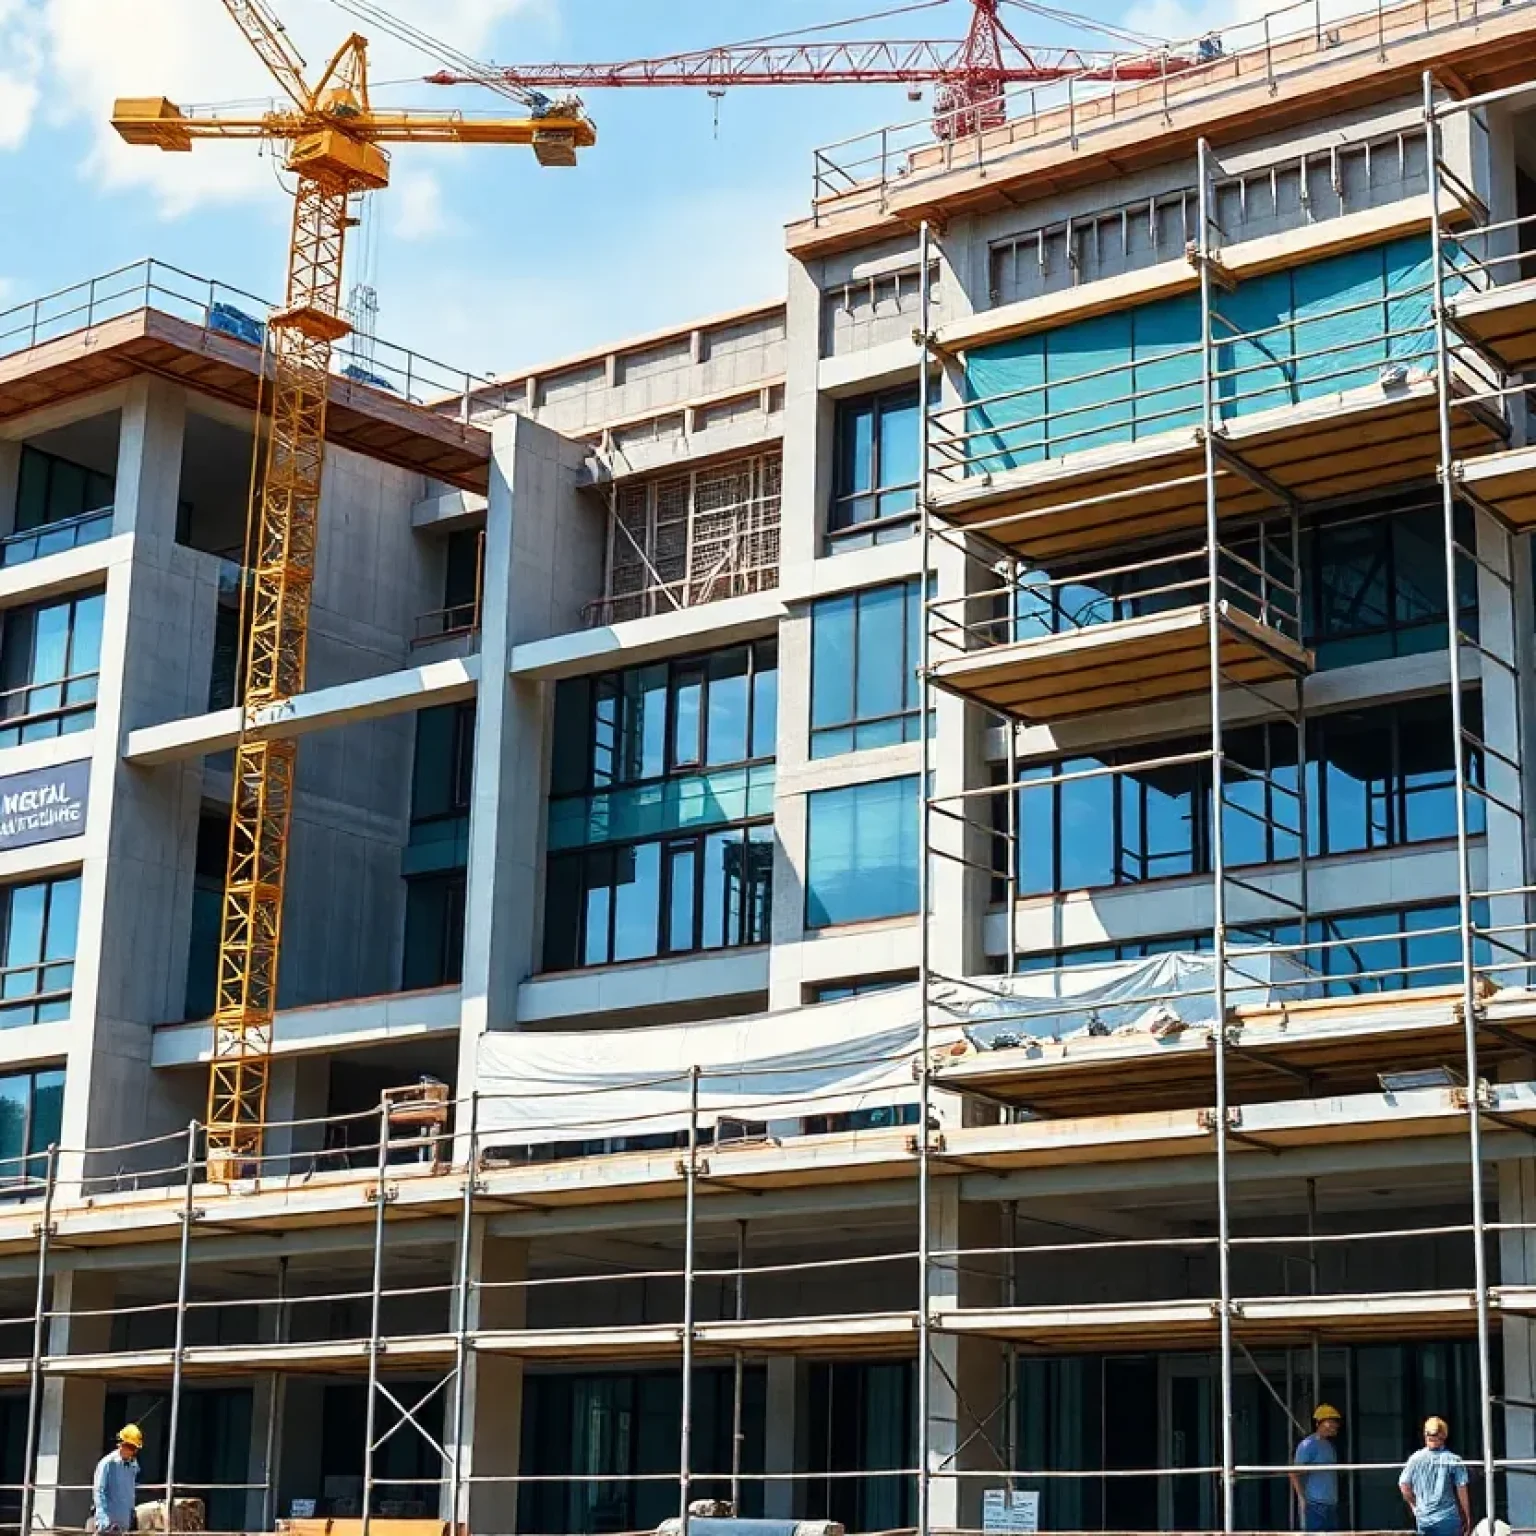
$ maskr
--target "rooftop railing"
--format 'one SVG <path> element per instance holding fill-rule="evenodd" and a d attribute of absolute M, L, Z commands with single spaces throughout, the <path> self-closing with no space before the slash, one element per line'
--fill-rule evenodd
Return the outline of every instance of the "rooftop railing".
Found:
<path fill-rule="evenodd" d="M 1142 123 L 1149 133 L 1162 132 L 1179 106 L 1216 104 L 1225 95 L 1264 80 L 1272 89 L 1355 55 L 1371 70 L 1389 59 L 1392 45 L 1445 32 L 1493 14 L 1504 16 L 1531 9 L 1536 0 L 1416 0 L 1395 4 L 1380 0 L 1363 9 L 1320 0 L 1296 0 L 1291 4 L 1137 59 L 1134 78 L 1070 77 L 1060 85 L 1005 91 L 998 104 L 1007 121 L 979 132 L 969 131 L 977 110 L 974 104 L 852 136 L 814 151 L 811 209 L 813 225 L 834 214 L 886 211 L 892 194 L 957 172 L 994 173 L 1013 158 L 1048 150 L 1093 150 L 1096 137 Z"/>
<path fill-rule="evenodd" d="M 146 309 L 166 314 L 260 350 L 265 344 L 265 317 L 272 307 L 269 300 L 154 259 L 144 259 L 0 311 L 0 357 L 13 355 Z M 458 418 L 467 422 L 471 395 L 492 381 L 355 330 L 332 349 L 332 372 L 349 382 L 442 413 L 445 401 L 458 401 Z"/>

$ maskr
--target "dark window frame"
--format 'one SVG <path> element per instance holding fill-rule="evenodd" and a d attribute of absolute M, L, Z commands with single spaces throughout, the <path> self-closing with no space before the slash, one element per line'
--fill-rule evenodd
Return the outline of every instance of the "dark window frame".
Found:
<path fill-rule="evenodd" d="M 901 743 L 920 739 L 924 691 L 916 676 L 921 656 L 922 626 L 925 620 L 921 578 L 916 577 L 840 593 L 816 601 L 811 605 L 810 717 L 809 736 L 812 757 L 842 755 L 835 752 L 817 754 L 817 744 L 835 733 L 850 732 L 856 736 L 859 728 L 900 722 L 902 728 Z M 868 597 L 900 589 L 903 595 L 902 652 L 897 662 L 904 698 L 911 687 L 915 701 L 894 712 L 864 716 L 859 711 L 858 689 L 862 635 L 862 603 Z M 853 712 L 845 719 L 817 724 L 816 715 L 817 639 L 818 615 L 828 614 L 835 604 L 852 603 L 852 641 L 847 659 L 850 682 L 848 691 Z M 874 750 L 855 743 L 848 751 Z"/>
<path fill-rule="evenodd" d="M 26 645 L 25 680 L 0 687 L 0 746 L 16 745 L 26 741 L 52 739 L 71 733 L 65 725 L 75 721 L 74 730 L 88 729 L 94 724 L 100 669 L 100 647 L 104 625 L 105 587 L 63 595 L 5 610 L 0 629 L 0 680 L 6 676 L 8 655 L 14 645 Z M 61 607 L 70 610 L 63 671 L 56 677 L 37 677 L 37 616 Z M 82 605 L 100 600 L 101 612 L 96 640 L 96 666 L 77 672 L 76 652 L 83 632 L 79 621 Z M 9 713 L 11 699 L 24 699 L 30 707 L 33 694 L 46 689 L 58 689 L 58 703 Z"/>
<path fill-rule="evenodd" d="M 552 955 L 547 903 L 541 972 L 550 974 L 642 963 L 767 944 L 771 941 L 774 844 L 772 817 L 754 818 L 638 839 L 629 839 L 562 850 L 549 856 L 545 886 L 554 870 L 575 868 L 580 876 L 571 963 Z M 587 959 L 589 892 L 599 889 L 616 890 L 613 874 L 619 856 L 653 846 L 658 848 L 657 895 L 655 914 L 655 949 L 649 954 L 623 959 L 615 958 L 619 903 L 610 895 L 606 903 L 604 959 Z M 707 849 L 711 838 L 738 832 L 742 847 L 760 846 L 765 852 L 762 872 L 744 868 L 739 886 L 743 899 L 734 920 L 734 931 L 718 943 L 708 943 L 704 928 L 709 899 Z M 672 944 L 672 928 L 675 867 L 683 856 L 691 857 L 693 889 L 687 907 L 691 940 L 685 947 Z M 586 870 L 593 860 L 606 863 L 610 875 L 606 887 L 587 881 Z M 753 893 L 761 893 L 760 924 L 753 925 Z M 752 881 L 755 872 L 764 875 L 760 883 Z M 722 908 L 727 920 L 732 920 L 728 907 Z"/>
<path fill-rule="evenodd" d="M 827 540 L 834 549 L 855 546 L 861 539 L 879 543 L 881 534 L 900 528 L 909 530 L 918 521 L 917 493 L 921 482 L 917 479 L 887 484 L 883 481 L 881 420 L 889 413 L 920 410 L 920 391 L 910 385 L 837 400 L 834 409 L 832 491 L 827 514 Z M 842 485 L 843 471 L 847 456 L 847 437 L 858 412 L 868 409 L 870 422 L 869 487 L 861 491 Z M 872 502 L 874 515 L 860 520 L 851 518 L 852 509 L 860 502 Z M 905 497 L 910 491 L 912 505 L 883 512 L 885 499 Z"/>
<path fill-rule="evenodd" d="M 1399 848 L 1423 848 L 1446 842 L 1453 834 L 1422 837 L 1411 836 L 1409 811 L 1413 797 L 1453 789 L 1455 784 L 1415 785 L 1409 782 L 1405 748 L 1423 722 L 1414 719 L 1428 702 L 1445 704 L 1445 745 L 1451 746 L 1449 695 L 1433 695 L 1426 699 L 1405 699 L 1372 708 L 1333 711 L 1308 720 L 1307 858 L 1352 857 Z M 1182 765 L 1194 782 L 1189 842 L 1173 852 L 1148 852 L 1145 834 L 1149 785 L 1134 769 L 1151 759 L 1207 749 L 1199 738 L 1182 738 L 1135 748 L 1112 748 L 1096 756 L 1061 758 L 1020 765 L 1020 781 L 1070 771 L 1075 766 L 1120 766 L 1124 770 L 1100 776 L 1110 789 L 1112 879 L 1086 885 L 1066 885 L 1062 874 L 1066 841 L 1064 785 L 1024 789 L 1018 793 L 1017 825 L 1023 825 L 1026 799 L 1050 798 L 1050 881 L 1045 889 L 1027 881 L 1022 862 L 1015 872 L 1021 898 L 1058 897 L 1077 892 L 1131 888 L 1169 879 L 1207 877 L 1212 873 L 1213 807 L 1209 760 Z M 1388 809 L 1387 830 L 1381 841 L 1367 840 L 1364 846 L 1331 847 L 1326 746 L 1330 724 L 1378 717 L 1389 736 L 1390 781 L 1385 800 Z M 1227 815 L 1263 829 L 1264 857 L 1231 861 L 1231 868 L 1255 869 L 1295 860 L 1300 801 L 1262 773 L 1227 774 Z M 1232 760 L 1235 746 L 1262 742 L 1271 769 L 1276 760 L 1275 744 L 1294 747 L 1294 731 L 1281 722 L 1235 728 L 1226 738 L 1226 756 Z M 1262 789 L 1266 803 L 1262 821 L 1231 803 L 1231 794 L 1240 781 Z M 1137 848 L 1127 839 L 1126 791 L 1139 795 L 1141 843 Z M 1129 873 L 1126 866 L 1173 858 L 1184 860 L 1186 866 L 1163 875 Z M 1483 782 L 1482 753 L 1469 743 L 1466 762 L 1472 783 Z M 1468 694 L 1468 728 L 1476 735 L 1481 717 L 1480 694 Z M 1472 837 L 1483 836 L 1481 801 L 1474 795 L 1469 802 Z M 1000 798 L 994 818 L 1000 832 L 1006 809 Z M 1004 900 L 1003 881 L 996 880 L 992 900 Z M 1025 858 L 1025 839 L 1020 835 L 1015 860 Z"/>
<path fill-rule="evenodd" d="M 776 759 L 776 740 L 771 751 L 752 753 L 758 722 L 758 678 L 778 670 L 777 638 L 765 638 L 617 670 L 590 674 L 579 680 L 588 686 L 582 784 L 550 793 L 551 804 L 663 784 L 670 779 L 770 763 Z M 667 670 L 664 719 L 661 731 L 663 771 L 655 774 L 619 777 L 629 723 L 624 717 L 628 707 L 623 678 L 662 666 Z M 747 664 L 744 676 L 746 692 L 746 756 L 729 760 L 707 761 L 710 705 L 709 660 L 737 651 L 746 652 Z M 691 676 L 697 687 L 698 759 L 680 760 L 677 755 L 678 702 Z M 596 776 L 596 760 L 600 752 L 609 752 L 615 765 L 609 778 L 601 783 Z M 612 724 L 603 723 L 597 708 L 600 695 L 615 706 Z M 599 740 L 600 729 L 611 735 L 611 742 L 604 746 Z"/>

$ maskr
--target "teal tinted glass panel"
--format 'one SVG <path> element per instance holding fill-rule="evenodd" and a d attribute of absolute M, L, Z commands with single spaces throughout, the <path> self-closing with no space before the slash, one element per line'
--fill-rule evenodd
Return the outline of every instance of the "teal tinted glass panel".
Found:
<path fill-rule="evenodd" d="M 806 925 L 813 928 L 916 912 L 918 883 L 917 780 L 914 776 L 816 792 L 808 796 Z"/>
<path fill-rule="evenodd" d="M 1046 372 L 1048 387 L 1050 452 L 1053 457 L 1130 439 L 1133 414 L 1133 316 L 1129 310 L 1081 321 L 1049 336 L 1046 349 Z"/>

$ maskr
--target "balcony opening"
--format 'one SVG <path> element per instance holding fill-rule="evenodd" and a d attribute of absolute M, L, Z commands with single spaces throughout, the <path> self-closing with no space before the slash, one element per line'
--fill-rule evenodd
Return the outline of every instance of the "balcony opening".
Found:
<path fill-rule="evenodd" d="M 440 607 L 418 615 L 411 643 L 413 647 L 457 639 L 473 642 L 480 632 L 486 533 L 482 527 L 458 528 L 441 540 L 443 603 Z"/>
<path fill-rule="evenodd" d="M 782 457 L 776 451 L 680 473 L 627 482 L 612 489 L 603 597 L 585 609 L 587 624 L 596 626 L 683 609 L 734 596 L 771 590 L 778 582 Z"/>
<path fill-rule="evenodd" d="M 14 501 L 0 512 L 10 514 L 0 543 L 0 565 L 12 566 L 102 540 L 111 535 L 121 412 L 112 411 L 36 435 L 22 443 L 14 467 Z"/>

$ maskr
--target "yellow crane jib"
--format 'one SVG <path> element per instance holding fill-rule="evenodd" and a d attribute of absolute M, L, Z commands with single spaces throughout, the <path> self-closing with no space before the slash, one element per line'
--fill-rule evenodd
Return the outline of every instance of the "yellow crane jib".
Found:
<path fill-rule="evenodd" d="M 342 310 L 342 268 L 351 197 L 387 186 L 390 161 L 386 146 L 408 142 L 529 145 L 541 165 L 574 166 L 577 150 L 595 144 L 595 130 L 574 102 L 528 101 L 533 115 L 514 119 L 469 117 L 459 111 L 375 111 L 369 101 L 366 40 L 355 33 L 336 51 L 313 90 L 306 84 L 305 65 L 266 0 L 222 0 L 227 10 L 292 104 L 250 117 L 184 111 L 164 97 L 119 98 L 112 125 L 126 142 L 183 153 L 204 139 L 253 139 L 281 144 L 296 182 L 284 304 L 269 317 L 270 417 L 262 475 L 253 486 L 246 539 L 250 571 L 241 740 L 237 746 L 208 1101 L 208 1177 L 217 1180 L 260 1174 L 295 768 L 295 742 L 262 738 L 257 711 L 303 691 L 333 345 L 352 329 Z"/>

